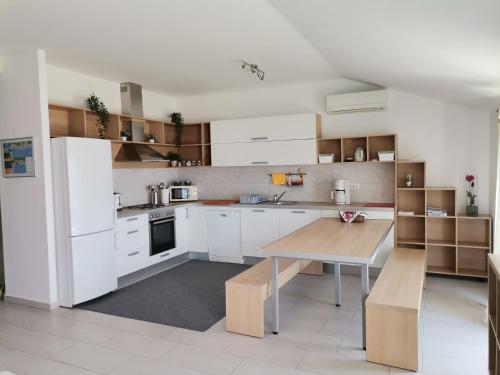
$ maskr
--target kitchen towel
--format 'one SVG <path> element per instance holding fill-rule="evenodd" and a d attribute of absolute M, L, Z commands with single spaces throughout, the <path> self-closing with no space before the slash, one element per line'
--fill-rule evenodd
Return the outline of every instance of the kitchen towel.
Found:
<path fill-rule="evenodd" d="M 285 173 L 272 173 L 271 178 L 272 176 L 272 184 L 275 185 L 284 185 L 286 182 L 286 177 Z"/>

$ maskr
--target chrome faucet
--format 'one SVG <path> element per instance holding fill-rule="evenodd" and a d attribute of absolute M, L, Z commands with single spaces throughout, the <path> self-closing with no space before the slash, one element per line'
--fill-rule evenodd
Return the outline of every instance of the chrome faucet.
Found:
<path fill-rule="evenodd" d="M 273 194 L 273 203 L 277 204 L 282 197 L 283 197 L 286 192 L 285 190 L 284 192 L 279 195 L 279 196 L 275 194 L 274 196 Z"/>

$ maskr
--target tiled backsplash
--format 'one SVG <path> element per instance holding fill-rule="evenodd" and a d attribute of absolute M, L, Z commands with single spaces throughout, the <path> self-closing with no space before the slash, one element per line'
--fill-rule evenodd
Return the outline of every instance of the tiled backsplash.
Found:
<path fill-rule="evenodd" d="M 240 195 L 252 193 L 264 194 L 269 198 L 286 190 L 287 194 L 283 198 L 284 200 L 315 201 L 329 202 L 334 180 L 340 178 L 350 179 L 352 183 L 360 184 L 360 190 L 351 190 L 351 201 L 356 202 L 394 202 L 394 163 L 345 163 L 341 164 L 322 164 L 311 166 L 303 166 L 305 185 L 301 187 L 293 187 L 272 185 L 269 173 L 274 172 L 296 172 L 299 166 L 279 167 L 194 167 L 153 169 L 149 168 L 129 169 L 113 169 L 114 188 L 116 192 L 125 193 L 125 205 L 131 205 L 144 203 L 148 202 L 148 192 L 146 186 L 163 182 L 170 185 L 172 181 L 190 179 L 199 189 L 200 199 L 239 199 Z"/>

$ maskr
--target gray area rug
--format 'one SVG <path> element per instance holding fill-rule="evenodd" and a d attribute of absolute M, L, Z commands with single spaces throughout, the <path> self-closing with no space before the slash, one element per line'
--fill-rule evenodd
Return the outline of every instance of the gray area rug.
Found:
<path fill-rule="evenodd" d="M 225 316 L 225 281 L 246 270 L 249 266 L 241 264 L 235 264 L 192 260 L 181 265 L 162 272 L 154 276 L 101 297 L 78 305 L 77 308 L 117 316 L 173 326 L 198 331 L 205 331 Z"/>

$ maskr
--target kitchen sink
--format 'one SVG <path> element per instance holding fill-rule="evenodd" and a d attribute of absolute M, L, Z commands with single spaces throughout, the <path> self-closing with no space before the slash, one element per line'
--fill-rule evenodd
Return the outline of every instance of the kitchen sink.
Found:
<path fill-rule="evenodd" d="M 266 201 L 265 204 L 278 205 L 294 205 L 298 203 L 297 201 L 280 201 L 276 202 L 272 201 Z"/>

